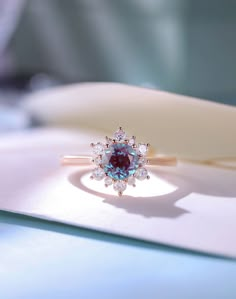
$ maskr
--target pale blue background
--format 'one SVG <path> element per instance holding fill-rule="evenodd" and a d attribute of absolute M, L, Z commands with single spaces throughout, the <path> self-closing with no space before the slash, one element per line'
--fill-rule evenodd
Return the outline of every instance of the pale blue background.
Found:
<path fill-rule="evenodd" d="M 210 0 L 74 0 L 68 1 L 64 0 L 25 0 L 23 9 L 13 35 L 9 40 L 5 53 L 9 55 L 0 60 L 0 66 L 5 64 L 8 71 L 21 76 L 27 74 L 36 75 L 30 83 L 30 87 L 44 85 L 42 76 L 37 77 L 37 73 L 43 73 L 57 79 L 62 83 L 81 82 L 87 81 L 118 82 L 134 85 L 145 86 L 208 99 L 235 105 L 236 101 L 236 86 L 235 82 L 236 72 L 236 1 Z"/>
<path fill-rule="evenodd" d="M 179 299 L 200 299 L 236 298 L 236 262 L 233 260 L 198 254 L 171 248 L 104 234 L 21 216 L 0 212 L 0 299 L 60 299 L 107 298 L 111 299 L 122 298 L 166 299 L 170 298 Z"/>

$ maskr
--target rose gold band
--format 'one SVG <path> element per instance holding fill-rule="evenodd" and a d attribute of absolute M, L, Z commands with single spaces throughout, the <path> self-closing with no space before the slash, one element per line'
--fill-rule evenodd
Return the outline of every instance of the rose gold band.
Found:
<path fill-rule="evenodd" d="M 63 156 L 61 160 L 61 164 L 67 166 L 65 165 L 76 166 L 88 166 L 93 164 L 92 161 L 92 157 L 90 156 Z M 148 163 L 146 166 L 175 166 L 177 163 L 177 158 L 175 157 L 161 156 L 157 156 L 155 157 L 147 157 Z"/>

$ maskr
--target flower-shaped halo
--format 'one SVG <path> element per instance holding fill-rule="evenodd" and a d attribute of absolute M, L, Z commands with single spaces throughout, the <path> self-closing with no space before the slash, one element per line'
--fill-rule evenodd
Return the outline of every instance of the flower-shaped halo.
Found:
<path fill-rule="evenodd" d="M 114 133 L 113 138 L 106 137 L 106 141 L 103 143 L 99 142 L 95 144 L 91 144 L 94 155 L 92 161 L 96 166 L 92 173 L 91 178 L 100 181 L 103 179 L 106 187 L 113 185 L 114 190 L 117 191 L 120 197 L 126 189 L 128 184 L 135 187 L 136 179 L 140 180 L 149 179 L 148 170 L 144 167 L 148 162 L 146 156 L 148 152 L 149 144 L 139 143 L 137 145 L 135 136 L 128 138 L 126 133 L 121 127 Z"/>

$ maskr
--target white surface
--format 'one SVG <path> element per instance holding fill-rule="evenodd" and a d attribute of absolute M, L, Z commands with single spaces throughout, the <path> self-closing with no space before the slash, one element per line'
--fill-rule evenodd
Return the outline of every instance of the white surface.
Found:
<path fill-rule="evenodd" d="M 65 131 L 45 130 L 9 138 L 2 138 L 0 152 L 2 147 L 0 159 L 1 166 L 0 175 L 2 183 L 0 187 L 0 209 L 34 216 L 71 224 L 138 238 L 206 252 L 236 257 L 236 240 L 235 236 L 236 220 L 236 172 L 210 167 L 181 164 L 177 168 L 160 167 L 156 170 L 152 169 L 151 181 L 140 182 L 135 189 L 130 188 L 122 198 L 118 198 L 111 189 L 105 189 L 100 182 L 95 182 L 88 179 L 88 168 L 60 168 L 58 162 L 60 154 L 70 149 L 82 153 L 86 153 L 92 136 L 82 134 L 66 133 Z M 19 144 L 19 140 L 24 140 L 24 144 Z"/>
<path fill-rule="evenodd" d="M 236 142 L 234 137 L 236 128 L 236 107 L 233 107 L 166 92 L 113 83 L 88 83 L 60 87 L 30 95 L 25 101 L 24 106 L 30 113 L 43 122 L 52 126 L 69 126 L 80 128 L 89 128 L 95 131 L 104 132 L 104 135 L 113 133 L 119 126 L 123 126 L 129 133 L 137 136 L 141 142 L 148 142 L 160 153 L 175 155 L 182 158 L 204 159 L 224 157 L 236 157 Z"/>

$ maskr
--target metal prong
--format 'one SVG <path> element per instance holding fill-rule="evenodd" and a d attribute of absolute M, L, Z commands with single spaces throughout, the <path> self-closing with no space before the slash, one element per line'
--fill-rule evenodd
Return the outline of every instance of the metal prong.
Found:
<path fill-rule="evenodd" d="M 150 143 L 147 143 L 147 147 L 150 147 L 151 146 Z"/>
<path fill-rule="evenodd" d="M 122 130 L 123 132 L 123 129 L 120 125 L 119 130 Z"/>
<path fill-rule="evenodd" d="M 94 145 L 94 143 L 91 143 L 90 146 L 93 147 Z"/>
<path fill-rule="evenodd" d="M 134 187 L 136 187 L 136 184 L 131 185 Z"/>
<path fill-rule="evenodd" d="M 133 144 L 132 147 L 132 148 L 136 149 L 134 148 L 137 148 L 137 145 L 135 144 Z"/>
<path fill-rule="evenodd" d="M 107 142 L 108 146 L 111 140 L 111 137 L 110 139 L 107 135 L 105 138 Z"/>
<path fill-rule="evenodd" d="M 120 197 L 122 196 L 122 192 L 120 190 L 118 193 L 119 198 Z"/>
<path fill-rule="evenodd" d="M 147 177 L 148 181 L 150 178 L 149 174 Z"/>
<path fill-rule="evenodd" d="M 93 181 L 94 178 L 91 174 L 90 179 L 92 179 Z"/>

